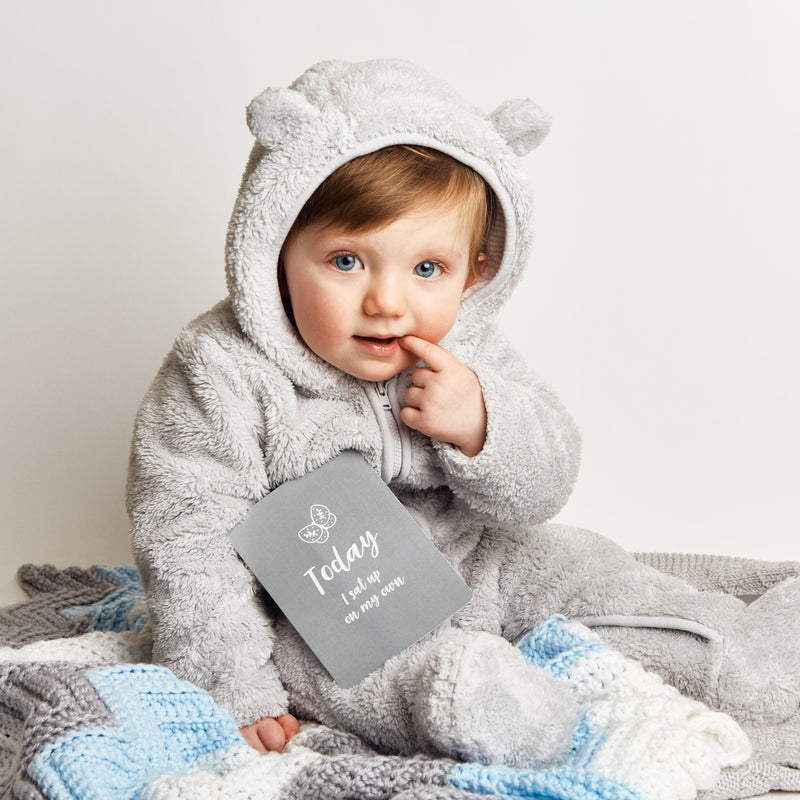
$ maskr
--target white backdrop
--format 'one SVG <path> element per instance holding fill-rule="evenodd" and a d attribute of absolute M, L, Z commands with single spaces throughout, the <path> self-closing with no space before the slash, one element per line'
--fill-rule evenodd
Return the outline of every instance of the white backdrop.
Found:
<path fill-rule="evenodd" d="M 535 189 L 538 237 L 532 268 L 505 317 L 519 347 L 571 407 L 584 433 L 584 463 L 577 490 L 560 519 L 600 530 L 632 549 L 720 552 L 768 558 L 800 558 L 795 506 L 800 442 L 800 380 L 797 375 L 800 178 L 800 4 L 790 0 L 565 0 L 449 0 L 270 2 L 3 0 L 0 39 L 0 236 L 3 367 L 0 397 L 0 485 L 2 494 L 0 602 L 20 597 L 12 576 L 23 561 L 86 565 L 130 563 L 123 498 L 130 429 L 137 404 L 181 325 L 224 296 L 223 249 L 227 219 L 250 144 L 243 108 L 265 85 L 284 85 L 319 58 L 407 57 L 428 67 L 488 111 L 510 96 L 530 95 L 555 116 L 551 137 L 527 161 Z"/>

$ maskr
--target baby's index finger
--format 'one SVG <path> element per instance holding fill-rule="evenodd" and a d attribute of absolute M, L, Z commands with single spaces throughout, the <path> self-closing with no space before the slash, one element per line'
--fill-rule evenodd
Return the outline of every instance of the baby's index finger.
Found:
<path fill-rule="evenodd" d="M 408 335 L 401 338 L 399 342 L 402 347 L 418 357 L 428 365 L 432 370 L 437 371 L 441 370 L 447 367 L 449 360 L 452 356 L 448 351 L 437 344 L 428 341 L 419 337 L 411 335 Z"/>

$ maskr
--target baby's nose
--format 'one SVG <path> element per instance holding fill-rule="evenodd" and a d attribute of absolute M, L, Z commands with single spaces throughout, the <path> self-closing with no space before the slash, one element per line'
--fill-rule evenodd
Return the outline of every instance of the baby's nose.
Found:
<path fill-rule="evenodd" d="M 364 312 L 370 316 L 385 316 L 396 317 L 403 316 L 407 309 L 407 299 L 404 291 L 397 281 L 385 279 L 377 279 L 371 282 L 364 299 Z"/>

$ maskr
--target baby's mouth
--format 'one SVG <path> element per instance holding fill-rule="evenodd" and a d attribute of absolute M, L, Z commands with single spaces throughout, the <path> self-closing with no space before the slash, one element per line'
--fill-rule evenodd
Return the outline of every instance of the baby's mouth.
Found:
<path fill-rule="evenodd" d="M 358 336 L 357 338 L 383 345 L 388 345 L 395 341 L 396 337 L 382 338 L 376 337 L 362 336 Z"/>
<path fill-rule="evenodd" d="M 354 340 L 371 355 L 382 357 L 386 357 L 393 356 L 399 349 L 399 337 L 379 337 L 354 335 Z"/>

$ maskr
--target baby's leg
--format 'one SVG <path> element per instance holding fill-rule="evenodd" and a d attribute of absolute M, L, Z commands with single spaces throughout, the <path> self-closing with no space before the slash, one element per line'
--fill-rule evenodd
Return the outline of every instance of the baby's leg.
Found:
<path fill-rule="evenodd" d="M 656 628 L 600 627 L 595 629 L 606 641 L 660 674 L 680 689 L 729 714 L 742 723 L 778 724 L 798 715 L 800 707 L 800 579 L 792 578 L 768 591 L 749 606 L 741 609 L 725 624 L 719 624 L 719 640 L 709 640 L 699 636 Z"/>
<path fill-rule="evenodd" d="M 337 685 L 288 623 L 280 624 L 274 658 L 290 696 L 290 702 L 294 713 L 357 734 L 381 752 L 408 754 L 420 752 L 463 760 L 524 766 L 542 766 L 562 759 L 569 751 L 576 722 L 576 702 L 570 691 L 540 668 L 527 663 L 521 651 L 496 634 L 466 631 L 444 626 L 395 657 L 349 690 Z"/>
<path fill-rule="evenodd" d="M 596 627 L 601 636 L 624 653 L 635 658 L 684 692 L 743 721 L 777 722 L 795 714 L 800 704 L 800 580 L 791 580 L 769 590 L 749 607 L 731 595 L 698 591 L 682 581 L 645 566 L 609 540 L 588 531 L 557 526 L 541 526 L 525 534 L 510 533 L 502 543 L 504 569 L 498 584 L 504 608 L 503 634 L 513 641 L 554 612 Z"/>

